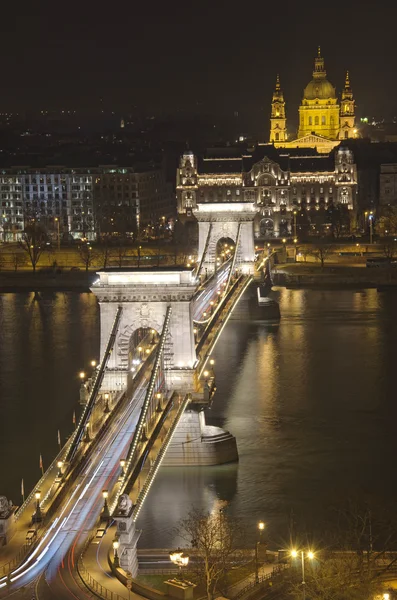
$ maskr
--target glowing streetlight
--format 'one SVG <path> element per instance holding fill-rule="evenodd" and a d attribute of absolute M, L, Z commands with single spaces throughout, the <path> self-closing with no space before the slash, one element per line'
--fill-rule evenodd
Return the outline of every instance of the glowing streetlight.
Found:
<path fill-rule="evenodd" d="M 81 371 L 79 374 L 79 378 L 83 381 L 85 379 L 85 375 L 86 376 L 84 371 Z"/>
<path fill-rule="evenodd" d="M 36 508 L 32 521 L 37 523 L 42 521 L 42 516 L 40 504 L 41 494 L 41 492 L 42 491 L 38 490 L 35 492 Z"/>
<path fill-rule="evenodd" d="M 120 473 L 120 477 L 124 477 L 125 473 L 124 469 L 126 462 L 126 460 L 125 459 L 121 459 L 120 462 L 121 471 Z"/>
<path fill-rule="evenodd" d="M 261 535 L 265 528 L 265 523 L 262 521 L 260 521 L 257 526 L 258 527 L 259 535 L 259 541 L 258 539 L 255 545 L 255 581 L 258 585 L 259 581 L 259 563 L 258 558 L 259 550 L 259 546 L 261 542 Z"/>
<path fill-rule="evenodd" d="M 57 477 L 60 479 L 62 479 L 62 473 L 63 461 L 59 460 L 58 462 L 57 460 L 58 473 Z"/>
<path fill-rule="evenodd" d="M 92 360 L 91 363 L 90 363 L 93 368 L 95 368 L 97 364 L 96 360 Z"/>
<path fill-rule="evenodd" d="M 179 577 L 181 581 L 182 579 L 182 567 L 186 567 L 188 565 L 189 561 L 189 556 L 184 554 L 182 550 L 179 547 L 176 551 L 172 551 L 169 555 L 170 559 L 174 564 L 178 566 L 179 570 Z"/>
<path fill-rule="evenodd" d="M 210 361 L 209 361 L 211 366 L 213 366 L 215 364 L 215 360 L 214 359 L 210 359 Z"/>
<path fill-rule="evenodd" d="M 109 519 L 110 517 L 109 509 L 108 504 L 108 489 L 107 491 L 106 489 L 102 491 L 102 497 L 104 501 L 101 517 L 105 520 Z"/>
<path fill-rule="evenodd" d="M 114 566 L 115 568 L 119 568 L 120 567 L 119 556 L 118 557 L 119 542 L 117 538 L 115 538 L 112 543 L 113 548 L 114 552 Z"/>
<path fill-rule="evenodd" d="M 309 560 L 313 560 L 315 558 L 315 554 L 311 551 L 310 550 L 306 552 L 306 557 L 305 555 L 305 551 L 301 550 L 302 551 L 297 551 L 296 549 L 292 549 L 290 553 L 291 557 L 293 558 L 297 558 L 299 554 L 301 555 L 301 559 L 302 579 L 302 594 L 303 600 L 305 600 L 306 595 L 305 590 L 305 557 L 309 559 Z"/>

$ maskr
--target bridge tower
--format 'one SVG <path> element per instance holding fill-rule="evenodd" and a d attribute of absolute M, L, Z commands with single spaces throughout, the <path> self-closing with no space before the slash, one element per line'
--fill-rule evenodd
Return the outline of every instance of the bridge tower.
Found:
<path fill-rule="evenodd" d="M 168 335 L 164 355 L 166 382 L 168 388 L 191 391 L 193 384 L 194 365 L 196 358 L 191 302 L 197 283 L 192 271 L 183 267 L 163 268 L 159 267 L 146 269 L 128 268 L 111 268 L 98 272 L 98 279 L 90 289 L 97 296 L 100 308 L 100 353 L 104 354 L 118 306 L 122 305 L 123 309 L 120 323 L 116 336 L 114 350 L 109 359 L 102 389 L 123 390 L 127 387 L 132 366 L 131 358 L 134 347 L 139 339 L 137 333 L 142 332 L 148 335 L 156 335 L 161 333 L 167 309 L 170 305 L 172 310 Z"/>
<path fill-rule="evenodd" d="M 223 176 L 211 175 L 206 174 L 205 181 L 201 182 L 197 169 L 197 159 L 191 151 L 187 151 L 182 155 L 177 172 L 177 196 L 178 212 L 188 218 L 195 217 L 198 222 L 198 258 L 201 272 L 206 271 L 211 274 L 216 268 L 217 258 L 218 242 L 223 239 L 229 239 L 235 244 L 237 254 L 235 266 L 246 273 L 253 273 L 255 256 L 253 223 L 257 210 L 255 202 L 256 197 L 251 190 L 245 190 L 242 182 L 241 165 L 239 173 L 230 173 L 230 189 L 225 189 L 225 184 Z M 205 184 L 205 193 L 201 188 Z"/>

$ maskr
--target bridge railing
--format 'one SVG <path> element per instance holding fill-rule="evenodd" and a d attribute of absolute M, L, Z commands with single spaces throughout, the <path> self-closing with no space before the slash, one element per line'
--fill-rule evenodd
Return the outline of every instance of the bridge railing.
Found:
<path fill-rule="evenodd" d="M 85 566 L 83 560 L 83 556 L 90 543 L 92 542 L 93 536 L 91 535 L 88 539 L 80 556 L 77 562 L 77 571 L 82 581 L 90 592 L 92 592 L 97 596 L 105 600 L 127 600 L 126 596 L 122 596 L 119 594 L 110 590 L 101 584 L 96 580 L 92 576 L 88 570 Z"/>
<path fill-rule="evenodd" d="M 166 340 L 172 311 L 171 306 L 168 306 L 159 342 L 157 347 L 155 360 L 153 368 L 143 404 L 140 413 L 127 456 L 124 474 L 118 491 L 112 506 L 112 512 L 116 507 L 117 503 L 120 496 L 123 492 L 129 477 L 132 466 L 135 453 L 138 443 L 141 438 L 146 417 L 155 389 L 155 383 L 159 370 Z"/>
<path fill-rule="evenodd" d="M 229 288 L 231 280 L 234 270 L 235 266 L 240 243 L 241 229 L 242 224 L 240 223 L 239 223 L 236 237 L 235 250 L 232 259 L 232 261 L 226 286 L 225 290 L 225 294 Z"/>
<path fill-rule="evenodd" d="M 241 275 L 234 285 L 229 291 L 227 295 L 227 299 L 223 307 L 226 313 L 225 317 L 216 321 L 219 325 L 215 332 L 211 341 L 206 349 L 205 354 L 199 358 L 199 363 L 197 369 L 198 377 L 201 377 L 207 362 L 219 338 L 231 315 L 235 307 L 248 287 L 251 283 L 253 279 L 252 275 L 248 276 Z M 205 332 L 205 334 L 197 346 L 197 355 L 203 350 L 205 342 L 207 341 L 215 324 L 213 321 Z M 233 293 L 237 291 L 236 295 Z"/>
<path fill-rule="evenodd" d="M 214 224 L 210 223 L 208 232 L 205 245 L 201 259 L 199 265 L 196 275 L 196 277 L 199 277 L 207 253 L 213 225 Z"/>
<path fill-rule="evenodd" d="M 15 557 L 6 563 L 5 563 L 0 566 L 0 577 L 6 575 L 18 565 L 25 557 L 31 548 L 32 548 L 32 544 L 24 544 L 15 556 Z"/>
<path fill-rule="evenodd" d="M 181 417 L 192 398 L 191 394 L 187 394 L 179 405 L 178 410 L 171 426 L 167 432 L 163 443 L 151 467 L 150 468 L 146 478 L 145 483 L 136 501 L 133 513 L 133 519 L 136 521 L 145 499 L 156 476 L 157 472 L 161 465 L 163 459 L 171 441 L 176 428 L 179 422 Z"/>
<path fill-rule="evenodd" d="M 105 369 L 113 348 L 123 308 L 119 304 L 112 327 L 107 346 L 99 369 L 96 374 L 89 400 L 84 409 L 79 421 L 74 438 L 65 458 L 65 462 L 72 461 L 76 453 L 78 446 L 81 441 L 84 434 L 86 425 L 88 422 L 94 407 L 95 401 L 101 386 L 103 380 Z"/>

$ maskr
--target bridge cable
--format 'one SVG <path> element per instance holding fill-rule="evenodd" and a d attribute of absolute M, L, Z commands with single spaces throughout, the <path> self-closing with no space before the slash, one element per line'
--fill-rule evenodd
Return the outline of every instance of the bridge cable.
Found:
<path fill-rule="evenodd" d="M 111 511 L 113 512 L 117 505 L 118 499 L 125 489 L 130 472 L 136 448 L 141 438 L 145 420 L 154 392 L 155 383 L 164 349 L 165 342 L 167 336 L 172 309 L 169 305 L 167 309 L 162 331 L 156 352 L 156 356 L 154 365 L 148 385 L 145 397 L 134 433 L 132 439 L 126 460 L 126 464 L 124 469 L 124 473 L 117 493 L 113 503 Z"/>
<path fill-rule="evenodd" d="M 74 437 L 73 442 L 69 448 L 64 460 L 66 462 L 71 462 L 75 455 L 85 432 L 86 426 L 91 416 L 99 390 L 100 390 L 107 364 L 113 349 L 120 321 L 123 308 L 119 304 L 109 337 L 107 346 L 101 362 L 100 367 L 96 375 L 89 399 L 85 406 L 77 427 L 77 431 Z"/>

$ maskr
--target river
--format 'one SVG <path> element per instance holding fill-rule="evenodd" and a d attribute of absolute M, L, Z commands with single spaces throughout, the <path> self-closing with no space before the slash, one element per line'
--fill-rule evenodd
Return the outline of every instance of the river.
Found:
<path fill-rule="evenodd" d="M 352 291 L 327 291 L 275 289 L 271 295 L 279 302 L 282 317 L 279 325 L 268 325 L 255 321 L 229 321 L 215 352 L 217 391 L 212 409 L 208 412 L 207 422 L 225 427 L 237 437 L 240 459 L 239 464 L 210 468 L 161 468 L 140 515 L 138 525 L 142 530 L 140 547 L 171 547 L 176 542 L 174 528 L 193 506 L 212 511 L 220 501 L 227 501 L 230 514 L 242 519 L 254 538 L 255 524 L 260 518 L 266 522 L 269 537 L 282 545 L 291 523 L 319 538 L 323 524 L 336 506 L 348 498 L 371 496 L 375 502 L 387 504 L 397 494 L 397 475 L 395 471 L 397 406 L 395 401 L 397 320 L 397 292 L 379 293 L 374 290 Z M 46 467 L 56 453 L 58 428 L 63 439 L 72 429 L 72 410 L 78 411 L 78 372 L 98 357 L 99 323 L 96 299 L 90 294 L 66 293 L 42 294 L 38 301 L 32 294 L 0 294 L 1 343 L 0 348 L 0 492 L 19 503 L 22 477 L 26 493 L 40 476 L 39 459 L 41 453 Z"/>

